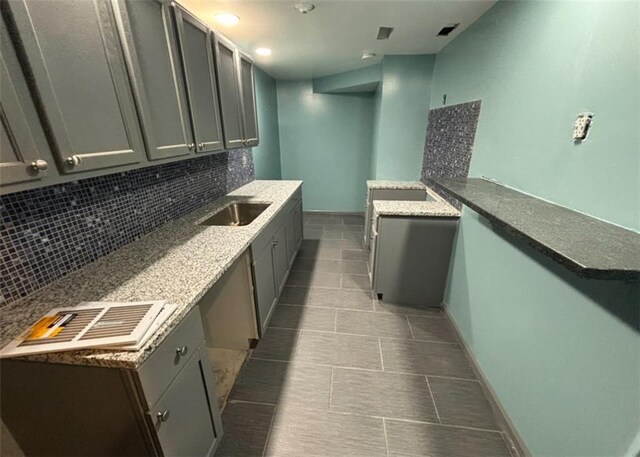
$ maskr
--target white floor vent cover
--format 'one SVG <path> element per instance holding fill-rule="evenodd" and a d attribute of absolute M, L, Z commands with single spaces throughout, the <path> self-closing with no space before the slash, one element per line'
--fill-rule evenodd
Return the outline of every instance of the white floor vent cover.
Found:
<path fill-rule="evenodd" d="M 96 302 L 83 303 L 77 307 L 57 308 L 50 311 L 38 321 L 0 351 L 0 358 L 51 352 L 66 351 L 85 348 L 112 347 L 131 345 L 137 346 L 141 341 L 164 307 L 164 301 L 150 301 L 146 302 L 118 303 Z"/>

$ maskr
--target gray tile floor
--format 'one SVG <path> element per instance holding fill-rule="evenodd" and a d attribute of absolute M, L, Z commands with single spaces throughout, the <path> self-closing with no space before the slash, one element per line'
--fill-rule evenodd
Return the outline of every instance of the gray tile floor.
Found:
<path fill-rule="evenodd" d="M 366 252 L 361 249 L 363 217 L 305 214 L 305 237 L 284 291 L 270 321 L 268 330 L 242 369 L 222 416 L 226 434 L 216 456 L 292 456 L 431 456 L 435 457 L 476 456 L 511 456 L 505 436 L 499 429 L 490 406 L 446 316 L 438 309 L 419 309 L 378 302 L 368 285 Z"/>

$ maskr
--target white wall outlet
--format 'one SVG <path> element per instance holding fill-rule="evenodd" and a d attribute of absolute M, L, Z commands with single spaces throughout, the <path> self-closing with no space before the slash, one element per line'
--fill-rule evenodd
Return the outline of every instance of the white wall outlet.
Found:
<path fill-rule="evenodd" d="M 577 142 L 585 140 L 587 136 L 589 130 L 591 126 L 594 114 L 585 112 L 578 115 L 574 125 L 573 134 L 573 140 Z"/>

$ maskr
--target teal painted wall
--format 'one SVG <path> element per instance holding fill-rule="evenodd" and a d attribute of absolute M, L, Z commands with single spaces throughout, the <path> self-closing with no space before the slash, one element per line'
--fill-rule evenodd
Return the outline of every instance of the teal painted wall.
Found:
<path fill-rule="evenodd" d="M 255 67 L 255 77 L 256 99 L 260 141 L 258 146 L 253 148 L 253 156 L 255 169 L 256 179 L 281 179 L 281 164 L 280 143 L 278 121 L 277 86 L 276 80 L 260 69 Z"/>
<path fill-rule="evenodd" d="M 373 121 L 373 98 L 371 94 L 314 94 L 311 80 L 299 81 L 278 81 L 278 104 L 281 158 L 283 179 L 304 179 L 303 194 L 305 210 L 319 211 L 362 212 L 365 204 L 366 181 L 369 167 Z"/>
<path fill-rule="evenodd" d="M 381 81 L 381 72 L 382 68 L 381 64 L 375 64 L 358 69 L 314 79 L 313 82 L 313 89 L 315 93 L 341 93 L 364 92 L 374 92 Z"/>
<path fill-rule="evenodd" d="M 424 148 L 427 118 L 429 108 L 431 89 L 431 78 L 435 59 L 434 55 L 392 55 L 384 57 L 382 64 L 382 86 L 378 93 L 376 122 L 373 154 L 375 158 L 370 175 L 372 179 L 417 180 L 420 176 Z"/>
<path fill-rule="evenodd" d="M 640 124 L 640 65 L 638 59 L 640 52 L 640 1 L 579 2 L 579 8 L 572 2 L 507 1 L 499 3 L 437 55 L 437 62 L 432 90 L 432 106 L 439 106 L 442 94 L 448 94 L 448 104 L 483 99 L 470 173 L 475 176 L 488 176 L 533 194 L 636 230 L 640 228 L 640 206 L 634 198 L 640 194 L 640 162 L 638 128 Z M 594 126 L 585 144 L 573 145 L 571 135 L 576 115 L 584 111 L 595 112 Z"/>
<path fill-rule="evenodd" d="M 470 175 L 492 177 L 522 190 L 634 230 L 640 229 L 640 152 L 639 136 L 640 2 L 554 2 L 500 2 L 437 55 L 432 88 L 432 107 L 438 106 L 445 92 L 450 104 L 483 99 Z M 534 456 L 636 456 L 640 423 L 640 282 L 583 280 L 492 226 L 467 207 L 460 222 L 445 300 L 448 309 L 501 402 Z M 594 111 L 596 120 L 587 141 L 578 146 L 570 141 L 573 122 L 580 111 Z"/>

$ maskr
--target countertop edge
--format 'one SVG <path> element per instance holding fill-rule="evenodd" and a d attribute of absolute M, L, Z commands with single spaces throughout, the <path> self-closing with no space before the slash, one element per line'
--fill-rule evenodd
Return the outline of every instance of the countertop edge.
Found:
<path fill-rule="evenodd" d="M 193 293 L 188 301 L 180 304 L 178 309 L 158 331 L 150 339 L 140 351 L 122 351 L 91 349 L 39 354 L 12 358 L 11 360 L 34 362 L 128 369 L 139 369 L 155 350 L 182 321 L 205 294 L 228 270 L 249 247 L 267 225 L 275 218 L 277 214 L 291 199 L 303 184 L 303 180 L 269 181 L 261 181 L 255 180 L 213 201 L 208 203 L 178 219 L 167 223 L 141 238 L 124 246 L 93 263 L 86 266 L 52 283 L 28 296 L 9 305 L 13 308 L 19 307 L 23 301 L 27 307 L 30 299 L 36 294 L 46 296 L 48 290 L 56 295 L 55 286 L 64 280 L 69 281 L 71 276 L 81 274 L 85 270 L 95 265 L 96 262 L 108 263 L 110 257 L 114 256 L 126 249 L 131 250 L 160 231 L 172 225 L 181 223 L 194 225 L 206 218 L 201 213 L 210 214 L 222 208 L 232 200 L 270 200 L 259 195 L 242 195 L 243 189 L 252 185 L 286 183 L 295 185 L 284 199 L 279 202 L 257 228 L 250 233 L 238 248 L 221 263 L 218 270 L 198 291 Z M 14 334 L 3 342 L 4 345 L 18 334 Z M 33 319 L 24 318 L 31 323 Z M 96 354 L 103 354 L 101 359 Z"/>
<path fill-rule="evenodd" d="M 615 280 L 630 280 L 640 278 L 640 271 L 611 268 L 604 268 L 600 269 L 587 266 L 568 256 L 562 252 L 547 245 L 501 218 L 495 215 L 488 210 L 477 204 L 462 194 L 450 188 L 434 179 L 429 182 L 439 189 L 454 197 L 474 211 L 488 220 L 493 224 L 504 229 L 507 233 L 524 242 L 537 251 L 548 257 L 579 276 L 588 279 Z M 528 198 L 537 198 L 526 194 L 522 194 Z M 573 211 L 573 210 L 556 205 L 566 210 Z M 496 182 L 491 184 L 499 185 Z"/>

